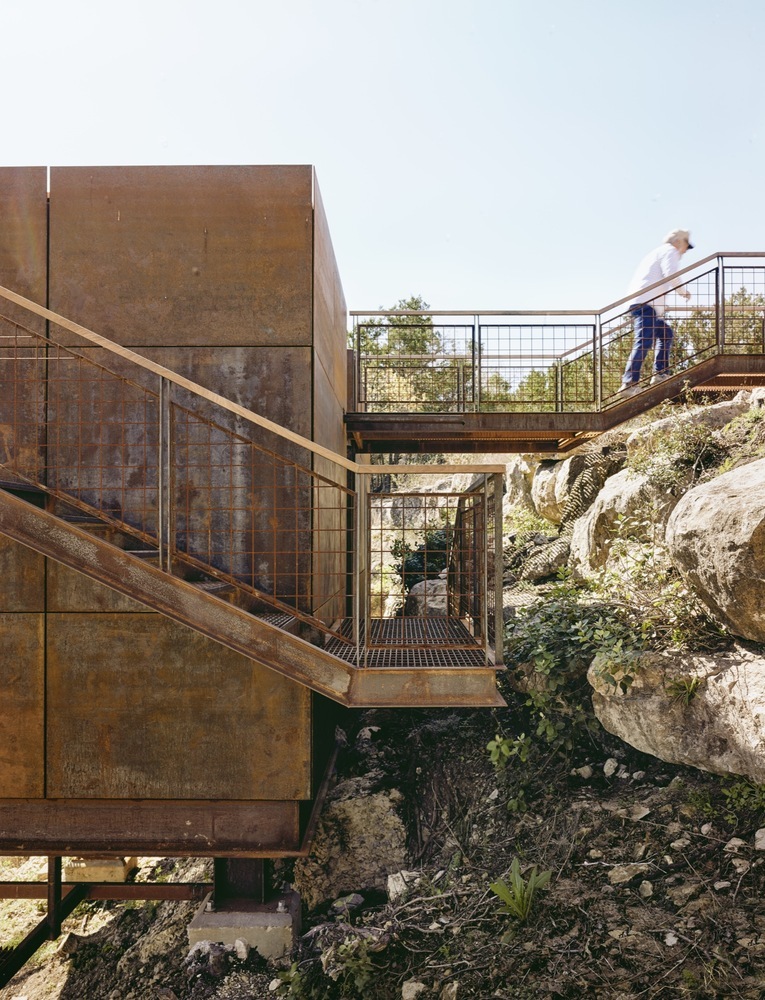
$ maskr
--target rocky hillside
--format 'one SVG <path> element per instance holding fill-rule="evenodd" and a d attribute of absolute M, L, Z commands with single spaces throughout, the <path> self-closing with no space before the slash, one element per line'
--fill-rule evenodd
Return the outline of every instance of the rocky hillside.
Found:
<path fill-rule="evenodd" d="M 765 410 L 761 391 L 705 407 L 679 406 L 598 440 L 562 463 L 515 457 L 507 469 L 505 572 L 509 669 L 502 681 L 508 708 L 491 712 L 377 710 L 347 715 L 337 780 L 309 859 L 281 865 L 277 876 L 296 885 L 305 900 L 303 933 L 294 956 L 280 968 L 268 968 L 255 954 L 237 955 L 213 946 L 188 956 L 184 942 L 191 906 L 84 904 L 66 925 L 72 933 L 60 951 L 52 944 L 0 994 L 0 999 L 259 1000 L 265 997 L 481 1000 L 747 998 L 765 997 L 765 638 L 761 596 L 765 571 Z M 3 939 L 37 916 L 33 904 L 13 903 L 0 909 Z M 143 859 L 142 878 L 202 877 L 201 862 L 179 870 L 160 860 Z"/>

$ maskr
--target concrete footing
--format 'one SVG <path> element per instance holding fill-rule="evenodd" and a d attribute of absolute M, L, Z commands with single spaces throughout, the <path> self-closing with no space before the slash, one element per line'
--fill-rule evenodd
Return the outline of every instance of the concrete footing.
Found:
<path fill-rule="evenodd" d="M 235 899 L 227 900 L 223 909 L 212 909 L 212 892 L 206 896 L 187 928 L 189 945 L 192 946 L 203 940 L 233 946 L 240 939 L 266 959 L 278 959 L 290 954 L 300 930 L 300 895 L 293 891 L 287 891 L 266 903 L 254 903 L 245 899 Z"/>
<path fill-rule="evenodd" d="M 67 883 L 80 882 L 125 882 L 129 873 L 138 867 L 136 857 L 128 857 L 77 856 L 64 859 L 62 865 L 62 880 Z"/>

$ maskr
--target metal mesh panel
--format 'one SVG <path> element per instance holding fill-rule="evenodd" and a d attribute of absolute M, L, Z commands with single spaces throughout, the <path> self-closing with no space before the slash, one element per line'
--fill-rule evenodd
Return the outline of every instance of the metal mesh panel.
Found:
<path fill-rule="evenodd" d="M 363 360 L 360 366 L 360 396 L 367 409 L 378 412 L 447 412 L 471 406 L 475 397 L 474 364 L 474 325 L 434 323 L 427 317 L 404 317 L 362 323 L 357 326 L 357 336 Z"/>
<path fill-rule="evenodd" d="M 157 538 L 159 418 L 158 396 L 76 352 L 3 320 L 0 352 L 3 392 L 0 401 L 0 418 L 12 431 L 1 458 L 5 470 L 63 497 L 76 506 L 92 510 L 123 529 L 144 538 Z"/>
<path fill-rule="evenodd" d="M 400 493 L 376 493 L 370 495 L 370 577 L 366 640 L 367 648 L 410 645 L 414 641 L 425 647 L 436 641 L 454 648 L 486 646 L 479 610 L 485 607 L 485 552 L 477 552 L 476 547 L 485 546 L 485 532 L 476 533 L 472 520 L 464 512 L 475 504 L 483 511 L 483 493 L 407 492 Z"/>
<path fill-rule="evenodd" d="M 670 362 L 672 372 L 679 372 L 717 352 L 716 271 L 710 270 L 677 285 L 673 291 L 647 300 L 647 304 L 657 305 L 674 332 Z M 605 402 L 618 391 L 633 346 L 634 324 L 632 313 L 627 309 L 603 322 L 601 360 L 602 382 L 602 397 Z M 647 381 L 652 375 L 649 355 L 643 367 L 643 381 Z M 685 290 L 691 294 L 690 300 L 686 300 L 680 293 Z"/>
<path fill-rule="evenodd" d="M 504 412 L 508 413 L 587 412 L 612 403 L 620 386 L 633 345 L 634 319 L 629 307 L 622 304 L 580 317 L 576 312 L 508 314 L 488 322 L 477 314 L 462 326 L 441 322 L 434 313 L 406 317 L 406 325 L 393 314 L 366 321 L 359 320 L 356 327 L 357 375 L 361 389 L 358 408 L 370 412 Z M 698 268 L 679 278 L 677 287 L 661 293 L 648 292 L 646 302 L 660 307 L 674 332 L 670 364 L 671 373 L 679 373 L 717 354 L 765 354 L 765 270 L 761 254 L 734 254 L 702 262 Z M 389 349 L 408 336 L 409 351 Z M 650 364 L 644 366 L 643 383 L 651 377 Z M 689 301 L 680 292 L 689 291 Z"/>
<path fill-rule="evenodd" d="M 481 411 L 526 412 L 532 409 L 537 412 L 559 411 L 564 408 L 586 409 L 592 406 L 594 399 L 592 391 L 591 363 L 594 326 L 578 324 L 509 323 L 480 326 L 480 407 Z M 584 370 L 590 374 L 589 382 L 580 378 L 575 365 L 578 358 L 585 358 Z"/>
<path fill-rule="evenodd" d="M 347 473 L 338 467 L 338 482 L 287 458 L 252 437 L 251 430 L 264 437 L 272 433 L 221 407 L 118 353 L 114 363 L 158 384 L 157 392 L 95 362 L 94 355 L 111 357 L 107 348 L 86 346 L 82 353 L 34 333 L 9 320 L 0 320 L 0 426 L 0 478 L 34 484 L 63 502 L 62 514 L 71 506 L 113 524 L 158 551 L 160 568 L 212 587 L 216 580 L 234 584 L 247 598 L 244 606 L 283 626 L 297 617 L 323 632 L 327 641 L 347 648 L 344 655 L 372 665 L 377 650 L 420 651 L 429 664 L 456 665 L 452 652 L 483 650 L 477 660 L 485 664 L 485 555 L 474 548 L 486 544 L 486 529 L 465 518 L 458 524 L 458 507 L 484 510 L 483 493 L 392 492 L 393 478 L 376 480 L 371 498 L 372 541 L 365 553 L 370 570 L 352 560 L 359 554 L 353 527 L 357 522 L 356 492 L 340 483 Z M 440 593 L 425 588 L 415 608 L 404 607 L 404 591 L 415 592 L 419 581 L 439 582 Z M 356 622 L 348 615 L 357 604 L 356 587 L 365 583 L 360 605 L 377 606 L 372 618 Z M 398 571 L 400 607 L 396 607 L 391 581 Z M 457 594 L 457 613 L 452 615 L 446 593 Z M 231 427 L 207 415 L 218 410 Z M 187 405 L 192 396 L 201 409 Z"/>
<path fill-rule="evenodd" d="M 176 550 L 199 563 L 227 572 L 262 596 L 266 595 L 305 613 L 335 603 L 337 617 L 343 616 L 346 605 L 346 560 L 349 542 L 347 520 L 352 491 L 282 458 L 246 438 L 199 417 L 184 407 L 173 406 L 171 509 L 175 512 L 173 530 Z M 325 572 L 316 575 L 313 563 L 318 554 L 325 560 Z"/>
<path fill-rule="evenodd" d="M 725 296 L 724 323 L 722 339 L 725 353 L 748 354 L 758 354 L 765 353 L 765 269 L 753 267 L 737 267 L 724 268 Z"/>
<path fill-rule="evenodd" d="M 352 542 L 347 521 L 355 498 L 352 491 L 276 454 L 253 440 L 171 400 L 168 386 L 164 405 L 160 394 L 105 368 L 87 356 L 4 320 L 0 322 L 0 375 L 4 387 L 0 399 L 0 420 L 7 429 L 0 455 L 4 478 L 30 482 L 81 510 L 102 518 L 189 566 L 242 587 L 267 606 L 286 609 L 328 632 L 328 622 L 313 615 L 318 608 L 330 622 L 343 617 L 350 603 L 347 555 Z M 170 414 L 165 424 L 163 406 Z"/>

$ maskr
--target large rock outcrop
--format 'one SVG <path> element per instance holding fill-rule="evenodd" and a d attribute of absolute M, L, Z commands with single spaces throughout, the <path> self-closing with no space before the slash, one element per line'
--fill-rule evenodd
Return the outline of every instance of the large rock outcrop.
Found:
<path fill-rule="evenodd" d="M 652 486 L 648 477 L 626 468 L 607 479 L 590 509 L 574 523 L 571 540 L 569 565 L 577 576 L 586 576 L 592 571 L 602 569 L 609 557 L 613 541 L 623 527 L 624 533 L 641 542 L 655 542 L 663 540 L 665 525 L 676 500 L 672 496 L 659 492 Z"/>
<path fill-rule="evenodd" d="M 643 654 L 632 665 L 634 680 L 626 693 L 606 682 L 603 668 L 609 665 L 597 657 L 589 671 L 588 678 L 594 690 L 593 709 L 604 728 L 632 746 L 670 763 L 688 765 L 714 773 L 746 775 L 754 783 L 765 783 L 765 656 L 739 649 L 729 653 L 712 655 Z"/>
<path fill-rule="evenodd" d="M 667 523 L 666 542 L 673 563 L 709 610 L 736 635 L 759 642 L 765 641 L 765 458 L 738 468 L 689 491 L 679 500 Z"/>
<path fill-rule="evenodd" d="M 650 448 L 669 432 L 675 431 L 683 425 L 701 426 L 711 431 L 720 429 L 745 412 L 754 405 L 759 405 L 762 396 L 743 390 L 737 394 L 734 399 L 709 406 L 693 406 L 661 419 L 652 421 L 632 432 L 626 439 L 627 452 L 631 455 L 639 448 Z"/>
<path fill-rule="evenodd" d="M 566 502 L 573 484 L 587 466 L 589 457 L 585 454 L 578 454 L 562 461 L 545 460 L 540 463 L 534 475 L 531 490 L 531 496 L 535 509 L 539 515 L 554 524 L 560 524 Z"/>

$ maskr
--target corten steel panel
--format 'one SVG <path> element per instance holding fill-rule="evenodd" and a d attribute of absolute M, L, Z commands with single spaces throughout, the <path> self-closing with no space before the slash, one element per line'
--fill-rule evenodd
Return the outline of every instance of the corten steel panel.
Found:
<path fill-rule="evenodd" d="M 0 852 L 26 854 L 40 853 L 63 854 L 95 853 L 184 855 L 189 856 L 277 856 L 281 853 L 297 853 L 300 847 L 299 804 L 291 801 L 217 802 L 59 800 L 30 802 L 0 800 Z"/>
<path fill-rule="evenodd" d="M 46 572 L 47 604 L 49 612 L 140 613 L 151 613 L 149 608 L 76 571 L 53 560 L 47 560 Z"/>
<path fill-rule="evenodd" d="M 44 793 L 44 622 L 42 614 L 0 614 L 0 736 L 0 798 L 41 797 Z"/>
<path fill-rule="evenodd" d="M 45 579 L 44 572 L 45 560 L 41 555 L 0 533 L 0 612 L 42 612 L 45 608 Z"/>
<path fill-rule="evenodd" d="M 305 475 L 295 493 L 293 471 L 245 444 L 251 440 L 283 457 L 310 467 L 310 453 L 173 386 L 169 397 L 182 405 L 173 411 L 174 523 L 180 549 L 289 602 L 298 596 L 300 609 L 307 611 L 310 586 L 310 485 Z M 82 501 L 117 512 L 128 523 L 154 533 L 157 521 L 158 378 L 99 348 L 85 348 L 83 356 L 148 389 L 145 394 L 117 377 L 94 376 L 87 365 L 73 387 L 69 381 L 74 365 L 63 366 L 53 373 L 50 389 L 52 425 L 49 432 L 50 481 L 67 490 L 76 490 Z M 305 435 L 310 432 L 310 349 L 233 348 L 220 351 L 207 348 L 144 349 L 144 355 L 240 403 L 268 413 L 269 418 Z M 288 533 L 284 538 L 282 564 L 275 568 L 270 531 L 275 524 L 290 529 L 301 528 L 298 540 Z M 224 433 L 231 429 L 243 441 Z M 208 420 L 225 431 L 208 426 Z"/>
<path fill-rule="evenodd" d="M 316 430 L 316 437 L 322 445 L 341 455 L 345 454 L 346 447 L 344 422 L 344 415 L 324 368 L 317 363 L 314 368 L 314 422 Z"/>
<path fill-rule="evenodd" d="M 0 167 L 0 217 L 2 221 L 0 228 L 0 285 L 46 307 L 47 263 L 47 167 Z M 0 298 L 0 315 L 8 316 L 39 333 L 44 333 L 44 320 L 23 311 Z"/>
<path fill-rule="evenodd" d="M 26 477 L 34 481 L 39 477 L 44 464 L 43 435 L 42 429 L 45 401 L 45 354 L 36 340 L 25 341 L 19 334 L 18 328 L 8 320 L 0 318 L 0 481 L 19 481 Z"/>
<path fill-rule="evenodd" d="M 243 347 L 219 349 L 214 347 L 170 348 L 142 347 L 137 353 L 270 420 L 309 439 L 311 434 L 311 412 L 307 403 L 311 393 L 311 352 L 309 347 L 287 347 L 281 348 Z M 157 376 L 99 348 L 77 347 L 78 353 L 155 393 L 160 389 Z M 292 460 L 309 464 L 309 456 L 303 449 L 247 424 L 242 427 L 242 433 L 250 433 L 265 446 Z M 240 426 L 222 410 L 177 387 L 172 387 L 173 399 L 180 404 L 199 411 L 224 426 Z"/>
<path fill-rule="evenodd" d="M 332 449 L 342 451 L 344 447 L 342 413 L 347 407 L 347 313 L 345 300 L 318 183 L 314 185 L 314 315 L 314 344 L 316 359 L 316 369 L 322 368 L 336 406 L 329 421 L 316 410 L 314 417 L 315 440 Z M 315 398 L 318 404 L 321 392 L 327 390 L 316 381 Z"/>
<path fill-rule="evenodd" d="M 53 615 L 48 615 L 47 761 L 49 798 L 290 799 L 310 796 L 310 695 L 307 689 L 159 615 Z"/>
<path fill-rule="evenodd" d="M 310 345 L 313 214 L 311 166 L 136 166 L 51 168 L 50 308 L 124 345 Z"/>

